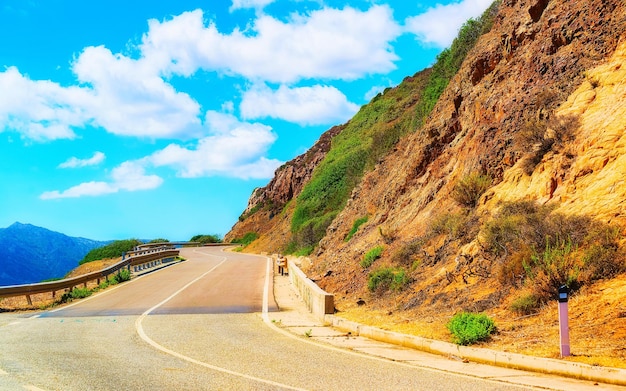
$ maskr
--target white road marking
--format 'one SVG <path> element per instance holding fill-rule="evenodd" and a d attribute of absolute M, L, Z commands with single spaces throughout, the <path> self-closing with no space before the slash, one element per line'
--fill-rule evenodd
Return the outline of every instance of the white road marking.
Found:
<path fill-rule="evenodd" d="M 305 389 L 298 388 L 269 380 L 256 377 L 212 365 L 192 358 L 164 347 L 148 337 L 143 329 L 142 322 L 150 313 L 168 302 L 183 291 L 213 271 L 228 260 L 225 256 L 221 262 L 206 272 L 187 284 L 160 303 L 144 312 L 135 322 L 135 327 L 138 334 L 144 341 L 158 350 L 183 360 L 217 371 L 231 375 L 266 384 L 291 390 L 305 391 Z M 267 301 L 266 292 L 268 289 L 268 278 L 266 273 L 266 287 L 264 290 L 264 300 L 263 307 L 265 312 L 267 312 Z M 215 256 L 213 255 L 194 250 L 194 252 L 200 253 L 204 255 Z"/>
<path fill-rule="evenodd" d="M 5 376 L 3 375 L 8 375 L 8 373 L 0 368 L 0 375 Z"/>
<path fill-rule="evenodd" d="M 23 386 L 23 388 L 29 391 L 46 391 L 42 389 L 32 385 L 27 385 Z"/>

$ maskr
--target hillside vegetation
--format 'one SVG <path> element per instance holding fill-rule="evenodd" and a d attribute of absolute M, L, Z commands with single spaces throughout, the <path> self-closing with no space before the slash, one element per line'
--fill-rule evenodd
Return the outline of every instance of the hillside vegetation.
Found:
<path fill-rule="evenodd" d="M 441 53 L 436 64 L 377 96 L 334 136 L 328 151 L 312 168 L 310 181 L 271 212 L 260 208 L 233 227 L 226 240 L 251 232 L 259 235 L 244 251 L 286 251 L 311 255 L 302 265 L 323 289 L 333 293 L 341 316 L 385 327 L 435 338 L 451 339 L 445 325 L 458 313 L 485 313 L 495 320 L 498 332 L 481 344 L 520 352 L 557 358 L 559 345 L 554 343 L 555 295 L 559 286 L 566 285 L 573 291 L 571 333 L 577 340 L 573 359 L 596 364 L 626 367 L 626 308 L 619 302 L 625 300 L 626 173 L 626 5 L 621 1 L 505 0 L 495 3 L 480 19 L 466 23 L 451 48 Z M 248 211 L 254 210 L 254 200 L 263 199 L 266 188 L 254 193 Z"/>
<path fill-rule="evenodd" d="M 464 24 L 450 48 L 439 54 L 433 68 L 406 79 L 401 85 L 394 89 L 390 88 L 379 94 L 367 105 L 363 106 L 340 133 L 333 139 L 331 148 L 326 157 L 315 170 L 313 176 L 297 198 L 296 207 L 291 221 L 292 241 L 286 249 L 287 253 L 300 252 L 308 255 L 323 237 L 328 227 L 345 205 L 352 191 L 360 181 L 365 171 L 369 170 L 392 149 L 403 136 L 415 130 L 427 118 L 443 91 L 460 67 L 465 57 L 482 34 L 491 30 L 499 1 L 493 4 L 480 18 L 470 20 Z"/>

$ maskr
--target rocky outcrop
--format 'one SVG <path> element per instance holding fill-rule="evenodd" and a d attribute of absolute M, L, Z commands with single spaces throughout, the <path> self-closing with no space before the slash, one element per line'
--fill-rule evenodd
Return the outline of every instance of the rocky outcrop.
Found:
<path fill-rule="evenodd" d="M 280 220 L 273 220 L 274 216 L 280 213 L 288 202 L 295 198 L 310 179 L 313 171 L 326 155 L 330 148 L 333 137 L 341 132 L 344 126 L 335 126 L 325 132 L 313 146 L 305 153 L 286 163 L 276 170 L 274 178 L 264 187 L 255 189 L 249 199 L 247 208 L 242 214 L 239 221 L 225 237 L 226 242 L 243 236 L 246 232 L 255 232 L 263 237 L 276 227 L 276 223 Z M 276 250 L 285 245 L 288 239 L 285 235 L 281 235 L 282 240 L 273 241 L 272 249 Z M 260 242 L 251 248 L 262 246 Z"/>
<path fill-rule="evenodd" d="M 425 231 L 433 216 L 442 210 L 454 211 L 458 207 L 450 196 L 455 184 L 463 177 L 475 172 L 490 175 L 496 185 L 511 176 L 520 175 L 518 167 L 531 146 L 515 143 L 516 136 L 530 120 L 552 116 L 557 108 L 582 85 L 587 85 L 593 72 L 585 73 L 607 62 L 616 49 L 626 30 L 626 9 L 621 1 L 540 1 L 503 0 L 492 31 L 481 38 L 447 88 L 428 120 L 421 129 L 400 142 L 396 151 L 365 176 L 342 213 L 335 219 L 317 252 L 324 269 L 333 268 L 332 276 L 320 283 L 331 291 L 366 293 L 366 275 L 354 271 L 356 263 L 369 248 L 386 241 L 389 254 Z M 573 186 L 563 187 L 561 178 L 552 175 L 549 180 L 537 180 L 543 171 L 541 163 L 531 174 L 518 181 L 520 189 L 535 179 L 542 183 L 522 192 L 509 189 L 499 192 L 497 185 L 482 201 L 485 211 L 501 198 L 530 198 L 545 201 L 546 195 L 564 200 L 565 194 L 571 199 Z M 355 220 L 364 215 L 370 216 L 368 222 L 348 244 L 343 239 Z M 592 92 L 588 91 L 570 99 L 590 100 Z M 599 148 L 614 149 L 615 136 L 603 139 L 611 143 Z M 578 148 L 591 142 L 577 138 Z M 623 125 L 625 119 L 610 115 Z M 318 269 L 315 274 L 323 274 L 326 270 Z M 578 177 L 586 171 L 579 168 Z M 493 203 L 485 204 L 491 198 Z"/>
<path fill-rule="evenodd" d="M 618 227 L 626 238 L 626 17 L 626 4 L 621 0 L 502 0 L 492 29 L 480 38 L 422 126 L 403 138 L 366 173 L 312 255 L 308 272 L 323 289 L 336 294 L 335 303 L 344 312 L 367 300 L 360 308 L 381 314 L 403 313 L 401 317 L 416 322 L 427 317 L 442 328 L 451 315 L 460 310 L 488 311 L 505 319 L 512 316 L 508 306 L 514 298 L 514 289 L 502 285 L 491 270 L 484 270 L 483 242 L 480 231 L 506 201 L 532 201 L 564 216 L 580 216 Z M 365 253 L 380 245 L 385 249 L 374 266 L 402 267 L 412 279 L 407 290 L 379 295 L 368 291 L 368 269 L 360 265 Z M 269 212 L 255 213 L 243 223 L 267 234 L 257 242 L 256 251 L 282 251 L 287 242 L 294 205 L 290 203 L 271 221 Z M 581 319 L 593 312 L 602 322 L 590 323 L 576 331 L 590 340 L 606 333 L 601 324 L 611 324 L 611 330 L 625 329 L 624 317 L 580 300 L 577 304 Z M 469 213 L 453 196 L 456 184 L 474 173 L 491 178 L 492 184 Z M 617 292 L 626 277 L 622 274 L 616 281 L 606 280 L 588 288 L 587 297 L 599 303 L 609 301 L 602 290 Z M 461 216 L 473 221 L 455 234 L 463 240 L 453 239 L 441 217 Z M 608 353 L 626 362 L 626 352 L 614 350 L 608 345 L 623 346 L 623 334 L 606 336 Z M 546 330 L 529 326 L 523 330 L 533 340 L 545 345 Z M 369 217 L 349 241 L 345 240 L 357 219 Z M 251 205 L 260 205 L 268 190 L 255 195 Z M 405 256 L 411 246 L 421 248 L 418 256 Z M 273 184 L 288 195 L 288 184 L 278 185 L 278 176 Z M 442 225 L 435 234 L 429 234 L 437 224 Z"/>

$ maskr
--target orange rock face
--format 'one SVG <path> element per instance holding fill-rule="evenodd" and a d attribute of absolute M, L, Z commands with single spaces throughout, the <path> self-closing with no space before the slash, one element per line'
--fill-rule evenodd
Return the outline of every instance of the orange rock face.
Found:
<path fill-rule="evenodd" d="M 480 198 L 472 218 L 487 221 L 505 201 L 528 200 L 553 207 L 555 211 L 568 215 L 588 216 L 606 223 L 619 225 L 626 236 L 626 46 L 626 4 L 621 0 L 502 0 L 492 31 L 482 36 L 446 89 L 425 124 L 401 140 L 396 148 L 363 177 L 344 209 L 332 223 L 311 259 L 312 264 L 308 271 L 323 288 L 336 294 L 336 302 L 341 310 L 349 311 L 360 298 L 366 298 L 368 310 L 387 312 L 405 311 L 405 318 L 416 319 L 419 312 L 447 316 L 461 309 L 490 310 L 496 316 L 505 312 L 513 297 L 510 290 L 503 291 L 495 279 L 482 278 L 477 258 L 482 246 L 479 232 L 463 232 L 471 239 L 457 245 L 445 234 L 430 238 L 423 246 L 425 265 L 418 259 L 402 266 L 410 271 L 422 267 L 409 291 L 380 297 L 372 294 L 367 287 L 368 271 L 358 264 L 368 250 L 380 245 L 385 249 L 377 265 L 400 266 L 394 255 L 425 233 L 443 213 L 453 214 L 464 210 L 451 196 L 457 183 L 472 173 L 481 173 L 493 179 L 492 185 Z M 281 251 L 289 240 L 290 216 L 293 204 L 280 213 L 258 212 L 235 226 L 229 237 L 237 237 L 248 230 L 263 234 L 250 248 L 255 251 Z M 267 199 L 279 200 L 280 206 L 295 197 L 323 155 L 313 159 L 297 158 L 298 162 L 311 162 L 307 169 L 293 167 L 280 170 L 270 185 L 252 197 L 249 208 Z M 343 241 L 355 220 L 368 215 L 368 220 L 348 242 Z M 626 317 L 602 313 L 616 327 L 626 328 Z M 603 300 L 599 289 L 589 288 L 595 300 Z M 531 130 L 536 133 L 533 139 L 523 135 Z M 472 272 L 461 276 L 461 267 Z M 626 361 L 626 353 L 616 353 Z M 613 343 L 623 346 L 623 340 Z"/>

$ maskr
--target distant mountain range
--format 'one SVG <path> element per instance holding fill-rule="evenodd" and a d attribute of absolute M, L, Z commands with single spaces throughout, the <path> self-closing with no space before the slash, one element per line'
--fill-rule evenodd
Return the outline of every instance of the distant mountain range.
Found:
<path fill-rule="evenodd" d="M 69 236 L 43 228 L 28 224 L 16 223 L 0 231 L 0 286 L 33 283 L 48 279 L 64 277 L 69 271 L 78 266 L 78 262 L 92 249 L 103 246 L 109 242 L 98 241 L 82 238 Z"/>

